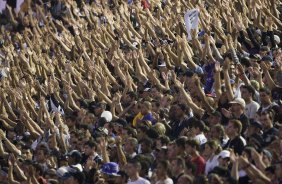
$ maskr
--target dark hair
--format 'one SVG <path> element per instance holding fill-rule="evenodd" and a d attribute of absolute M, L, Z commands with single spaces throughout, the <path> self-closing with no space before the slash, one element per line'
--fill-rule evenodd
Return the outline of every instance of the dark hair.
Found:
<path fill-rule="evenodd" d="M 164 135 L 161 136 L 157 139 L 160 140 L 162 145 L 166 145 L 170 142 L 170 138 L 168 136 Z"/>
<path fill-rule="evenodd" d="M 181 103 L 176 105 L 184 112 L 186 112 L 188 109 L 187 105 Z"/>
<path fill-rule="evenodd" d="M 195 120 L 197 121 L 194 121 L 192 126 L 195 128 L 199 128 L 201 132 L 203 132 L 205 128 L 205 123 L 204 122 L 200 120 Z"/>
<path fill-rule="evenodd" d="M 153 144 L 153 143 L 152 139 L 151 139 L 147 137 L 146 137 L 142 139 L 141 138 L 140 143 L 144 143 L 145 144 L 149 147 L 151 148 Z"/>
<path fill-rule="evenodd" d="M 139 158 L 140 159 L 138 160 L 139 159 L 137 158 L 133 159 L 130 159 L 126 162 L 129 164 L 131 164 L 135 166 L 133 167 L 140 168 L 141 170 L 141 165 L 140 161 L 139 161 L 140 160 L 142 160 L 142 158 Z"/>
<path fill-rule="evenodd" d="M 181 137 L 179 138 L 175 141 L 175 142 L 178 147 L 183 147 L 181 148 L 185 149 L 185 144 L 187 140 L 187 138 L 185 137 Z"/>
<path fill-rule="evenodd" d="M 248 92 L 252 94 L 253 97 L 255 94 L 255 89 L 250 85 L 243 85 L 242 88 L 246 89 Z"/>
<path fill-rule="evenodd" d="M 127 92 L 126 94 L 131 98 L 135 100 L 136 98 L 137 100 L 137 94 L 134 92 Z"/>
<path fill-rule="evenodd" d="M 87 141 L 84 145 L 86 145 L 90 147 L 91 148 L 95 148 L 96 150 L 98 146 L 97 143 L 91 140 Z"/>
<path fill-rule="evenodd" d="M 267 88 L 264 87 L 260 89 L 259 92 L 263 92 L 267 94 L 267 95 L 271 95 L 271 91 Z"/>

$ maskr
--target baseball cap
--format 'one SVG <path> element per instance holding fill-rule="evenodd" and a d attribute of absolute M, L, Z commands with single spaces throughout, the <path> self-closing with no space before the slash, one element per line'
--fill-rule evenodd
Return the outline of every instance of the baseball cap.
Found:
<path fill-rule="evenodd" d="M 269 56 L 266 56 L 262 57 L 261 61 L 273 62 L 273 59 Z"/>
<path fill-rule="evenodd" d="M 113 162 L 108 162 L 110 163 L 105 163 L 102 167 L 100 171 L 102 173 L 107 174 L 105 175 L 119 176 L 118 171 L 119 173 L 119 165 L 117 163 Z"/>
<path fill-rule="evenodd" d="M 239 98 L 237 98 L 232 101 L 228 103 L 233 104 L 238 104 L 242 106 L 244 109 L 246 105 L 246 104 L 244 100 L 245 99 Z"/>
<path fill-rule="evenodd" d="M 261 123 L 260 123 L 256 121 L 251 121 L 250 124 L 250 126 L 253 126 L 257 128 L 262 129 L 263 128 Z"/>
<path fill-rule="evenodd" d="M 280 44 L 280 37 L 278 35 L 274 35 L 274 41 L 277 43 L 275 44 Z"/>
<path fill-rule="evenodd" d="M 226 150 L 223 150 L 223 152 L 222 150 L 218 156 L 218 158 L 229 158 L 230 156 L 230 151 Z"/>
<path fill-rule="evenodd" d="M 166 67 L 166 63 L 164 62 L 158 65 L 160 67 Z"/>
<path fill-rule="evenodd" d="M 81 153 L 77 150 L 72 150 L 72 151 L 68 153 L 68 156 L 73 157 L 80 159 L 82 158 L 82 157 Z"/>
<path fill-rule="evenodd" d="M 209 115 L 214 116 L 220 118 L 222 117 L 221 113 L 219 111 L 215 111 L 213 112 Z"/>

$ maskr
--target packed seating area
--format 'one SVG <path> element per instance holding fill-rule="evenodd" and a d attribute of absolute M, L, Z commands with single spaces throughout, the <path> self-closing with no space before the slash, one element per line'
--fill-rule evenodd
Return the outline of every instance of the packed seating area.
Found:
<path fill-rule="evenodd" d="M 282 0 L 276 0 L 19 0 L 0 0 L 0 169 L 0 184 L 7 184 L 208 184 L 282 184 L 282 41 Z"/>

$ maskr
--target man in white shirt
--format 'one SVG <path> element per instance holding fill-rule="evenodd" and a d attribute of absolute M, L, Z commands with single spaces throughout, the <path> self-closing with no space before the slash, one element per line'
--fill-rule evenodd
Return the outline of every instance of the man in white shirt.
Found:
<path fill-rule="evenodd" d="M 254 119 L 257 112 L 260 106 L 258 103 L 253 100 L 253 96 L 255 95 L 255 90 L 252 86 L 248 85 L 243 85 L 241 88 L 241 95 L 243 99 L 244 99 L 246 104 L 245 107 L 244 112 L 246 116 L 250 119 Z"/>
<path fill-rule="evenodd" d="M 129 177 L 129 179 L 127 183 L 128 184 L 149 184 L 151 183 L 147 180 L 139 176 L 139 173 L 141 169 L 141 164 L 137 161 L 133 160 L 129 160 L 126 166 L 126 172 Z"/>

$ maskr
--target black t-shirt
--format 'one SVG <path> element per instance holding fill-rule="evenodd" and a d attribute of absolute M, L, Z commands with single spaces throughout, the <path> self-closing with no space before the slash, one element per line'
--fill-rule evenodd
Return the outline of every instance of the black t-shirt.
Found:
<path fill-rule="evenodd" d="M 243 151 L 245 146 L 243 141 L 241 137 L 239 136 L 235 137 L 233 140 L 229 140 L 225 146 L 224 145 L 224 149 L 231 148 L 235 151 L 234 152 L 240 155 L 241 155 Z"/>
<path fill-rule="evenodd" d="M 193 123 L 195 119 L 196 118 L 191 117 L 190 119 L 187 115 L 182 121 L 174 121 L 170 123 L 171 128 L 171 132 L 169 134 L 171 139 L 173 139 L 173 140 L 178 138 L 183 129 L 190 127 Z"/>

